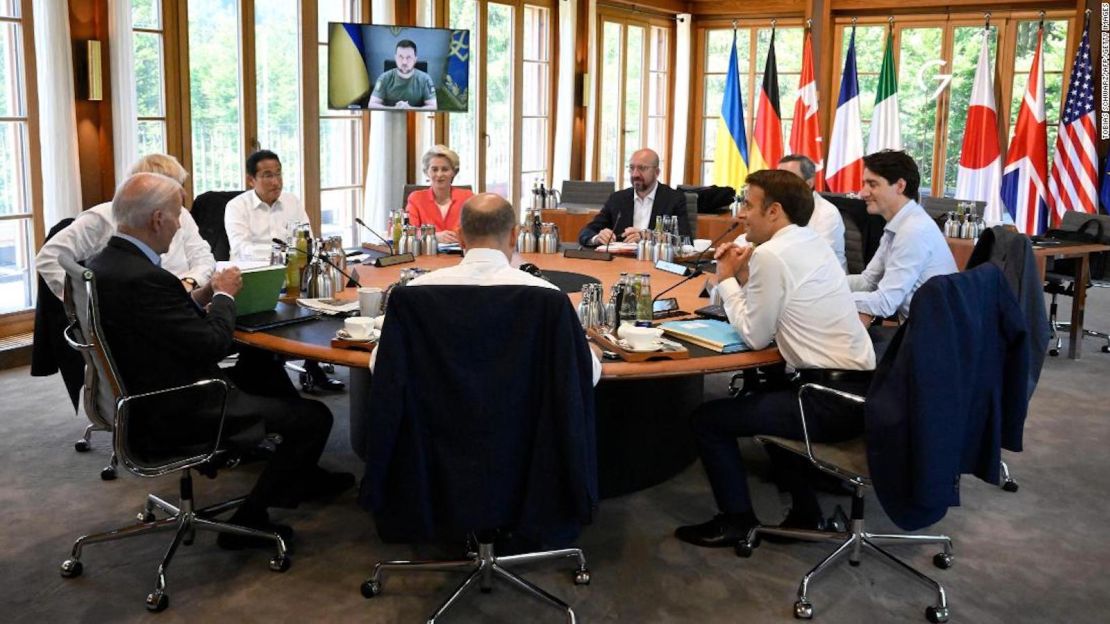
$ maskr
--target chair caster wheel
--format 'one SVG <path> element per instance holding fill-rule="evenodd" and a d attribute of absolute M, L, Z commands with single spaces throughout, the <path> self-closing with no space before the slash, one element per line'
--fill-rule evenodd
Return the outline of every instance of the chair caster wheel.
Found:
<path fill-rule="evenodd" d="M 289 556 L 275 556 L 270 560 L 269 565 L 270 570 L 279 573 L 283 573 L 289 570 L 291 563 Z"/>
<path fill-rule="evenodd" d="M 811 603 L 800 601 L 794 603 L 794 617 L 797 619 L 803 619 L 808 620 L 813 618 L 813 607 Z"/>
<path fill-rule="evenodd" d="M 302 391 L 307 393 L 311 393 L 315 389 L 315 385 L 314 381 L 311 376 L 307 372 L 303 372 L 299 374 L 299 382 L 301 386 Z"/>
<path fill-rule="evenodd" d="M 943 553 L 937 553 L 933 558 L 933 562 L 934 566 L 940 569 L 950 569 L 954 563 L 954 557 L 952 554 L 941 552 Z"/>
<path fill-rule="evenodd" d="M 147 610 L 153 612 L 159 612 L 163 611 L 169 606 L 169 596 L 161 591 L 156 590 L 147 596 L 145 602 Z"/>
<path fill-rule="evenodd" d="M 74 443 L 75 451 L 82 453 L 88 452 L 90 450 L 91 446 L 88 440 L 80 439 Z"/>
<path fill-rule="evenodd" d="M 747 541 L 739 541 L 734 548 L 736 556 L 743 558 L 750 558 L 752 555 L 758 543 L 754 543 Z"/>
<path fill-rule="evenodd" d="M 935 607 L 931 606 L 926 608 L 925 612 L 926 618 L 928 621 L 935 624 L 947 622 L 949 618 L 949 611 L 947 607 Z"/>
<path fill-rule="evenodd" d="M 1060 353 L 1059 349 L 1053 348 L 1048 350 L 1048 355 L 1052 357 L 1058 357 Z"/>
<path fill-rule="evenodd" d="M 101 470 L 100 474 L 100 478 L 105 481 L 111 481 L 116 479 L 117 475 L 116 470 L 114 466 L 107 466 Z"/>
<path fill-rule="evenodd" d="M 364 598 L 369 599 L 381 593 L 381 586 L 379 581 L 367 580 L 362 583 L 360 587 L 360 592 Z"/>
<path fill-rule="evenodd" d="M 72 559 L 67 559 L 60 565 L 60 573 L 63 578 L 74 578 L 80 576 L 83 571 L 83 565 L 81 561 Z"/>
<path fill-rule="evenodd" d="M 575 571 L 573 579 L 575 585 L 589 585 L 591 581 L 591 572 L 587 569 L 582 569 Z"/>
<path fill-rule="evenodd" d="M 1100 350 L 1104 353 L 1110 353 L 1110 345 L 1103 345 Z"/>
<path fill-rule="evenodd" d="M 1019 488 L 1019 484 L 1017 482 L 1010 480 L 1003 482 L 1002 489 L 1007 492 L 1017 492 Z"/>
<path fill-rule="evenodd" d="M 142 523 L 153 523 L 156 519 L 155 514 L 151 511 L 145 510 L 138 513 L 137 516 L 137 520 Z"/>

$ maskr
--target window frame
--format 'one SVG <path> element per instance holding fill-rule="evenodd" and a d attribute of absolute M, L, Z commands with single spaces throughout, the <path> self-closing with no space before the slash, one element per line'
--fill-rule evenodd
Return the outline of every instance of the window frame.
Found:
<path fill-rule="evenodd" d="M 45 239 L 45 229 L 42 199 L 43 183 L 40 164 L 42 159 L 39 119 L 39 96 L 37 88 L 37 65 L 34 49 L 34 25 L 32 0 L 20 0 L 20 17 L 1 17 L 0 22 L 19 24 L 22 35 L 20 43 L 23 48 L 23 91 L 25 107 L 23 115 L 2 118 L 6 120 L 23 121 L 27 126 L 27 136 L 28 204 L 29 212 L 3 216 L 0 220 L 28 220 L 30 229 L 29 266 L 33 268 L 33 251 L 41 247 Z M 0 338 L 32 331 L 34 324 L 34 306 L 30 308 L 0 313 Z M 37 275 L 33 270 L 29 280 L 33 300 L 36 295 Z"/>
<path fill-rule="evenodd" d="M 641 27 L 644 33 L 643 46 L 641 53 L 641 88 L 640 134 L 646 141 L 650 107 L 647 101 L 650 88 L 650 65 L 653 28 L 661 28 L 667 31 L 667 70 L 665 102 L 666 122 L 664 145 L 660 153 L 661 179 L 671 178 L 668 159 L 673 150 L 675 68 L 677 33 L 674 17 L 652 14 L 599 4 L 597 10 L 597 28 L 592 42 L 598 85 L 607 80 L 604 71 L 604 26 L 607 21 L 620 25 L 620 49 L 622 53 L 616 100 L 619 104 L 617 125 L 619 129 L 625 128 L 626 57 L 628 26 Z M 602 106 L 598 104 L 591 107 L 589 114 L 593 116 L 593 138 L 586 143 L 592 145 L 591 165 L 586 177 L 591 180 L 601 180 L 601 158 Z M 627 174 L 623 156 L 626 150 L 624 131 L 618 131 L 618 153 L 620 157 L 614 182 L 618 190 L 627 187 Z M 599 90 L 598 97 L 600 103 L 601 94 Z"/>

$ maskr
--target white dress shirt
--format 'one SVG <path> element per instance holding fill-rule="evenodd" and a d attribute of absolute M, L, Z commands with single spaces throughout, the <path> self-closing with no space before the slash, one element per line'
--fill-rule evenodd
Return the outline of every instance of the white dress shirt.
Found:
<path fill-rule="evenodd" d="M 748 345 L 755 349 L 767 348 L 774 338 L 786 363 L 795 369 L 821 368 L 825 369 L 874 370 L 875 356 L 871 340 L 859 319 L 844 273 L 828 245 L 811 228 L 789 225 L 776 232 L 770 240 L 758 246 L 750 258 L 748 282 L 742 286 L 732 277 L 722 280 L 718 288 L 728 319 Z"/>
<path fill-rule="evenodd" d="M 845 252 L 845 242 L 844 238 L 845 228 L 839 209 L 815 191 L 813 193 L 814 209 L 807 227 L 811 228 L 829 244 L 842 269 L 846 272 L 847 268 Z"/>
<path fill-rule="evenodd" d="M 63 296 L 65 273 L 59 262 L 60 257 L 65 256 L 79 262 L 87 260 L 103 249 L 112 235 L 116 234 L 116 224 L 112 215 L 111 202 L 106 202 L 93 207 L 83 212 L 75 218 L 74 222 L 59 232 L 40 249 L 35 259 L 36 268 L 51 290 L 60 300 Z M 209 245 L 200 235 L 198 227 L 188 210 L 182 208 L 180 215 L 180 228 L 172 240 L 167 253 L 161 255 L 161 266 L 180 278 L 193 278 L 199 286 L 207 283 L 215 269 L 216 263 Z"/>
<path fill-rule="evenodd" d="M 292 234 L 295 226 L 301 223 L 308 223 L 309 219 L 301 201 L 289 192 L 282 192 L 272 206 L 264 203 L 252 188 L 229 201 L 225 210 L 225 226 L 229 243 L 231 260 L 261 260 L 266 261 L 270 259 L 273 238 L 285 239 Z"/>
<path fill-rule="evenodd" d="M 651 190 L 642 198 L 634 190 L 633 195 L 634 208 L 632 224 L 635 229 L 640 230 L 651 229 L 653 226 L 651 222 L 651 217 L 655 198 L 658 187 L 658 181 L 656 181 Z"/>
<path fill-rule="evenodd" d="M 877 252 L 861 274 L 848 277 L 858 311 L 877 317 L 889 317 L 897 313 L 902 320 L 908 317 L 913 293 L 926 281 L 934 276 L 954 273 L 958 270 L 950 249 L 940 229 L 920 204 L 910 199 L 886 225 Z"/>
<path fill-rule="evenodd" d="M 468 250 L 459 265 L 436 270 L 411 280 L 406 287 L 437 285 L 461 285 L 484 286 L 520 285 L 559 289 L 555 285 L 511 266 L 508 259 L 502 251 L 488 248 L 473 248 Z M 592 370 L 592 382 L 596 387 L 601 375 L 601 364 L 591 348 Z M 373 349 L 369 365 L 371 372 L 375 366 L 378 349 Z"/>

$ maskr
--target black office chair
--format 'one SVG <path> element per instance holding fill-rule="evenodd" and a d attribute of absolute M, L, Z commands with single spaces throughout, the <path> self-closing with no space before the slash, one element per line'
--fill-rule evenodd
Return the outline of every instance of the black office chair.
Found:
<path fill-rule="evenodd" d="M 809 595 L 809 585 L 835 562 L 847 555 L 851 565 L 859 566 L 861 550 L 868 549 L 935 590 L 937 602 L 924 611 L 929 622 L 946 622 L 950 614 L 945 591 L 940 584 L 887 551 L 882 545 L 911 544 L 939 544 L 942 550 L 933 557 L 933 565 L 945 570 L 955 563 L 951 540 L 947 535 L 895 534 L 869 533 L 864 522 L 864 492 L 883 479 L 876 492 L 894 522 L 912 529 L 938 521 L 952 504 L 958 504 L 959 473 L 973 473 L 990 481 L 997 477 L 1001 447 L 1021 451 L 1021 429 L 1028 401 L 1025 391 L 1028 371 L 1021 358 L 1028 358 L 1028 345 L 1021 312 L 1014 304 L 999 270 L 989 265 L 961 273 L 934 277 L 915 293 L 913 306 L 916 311 L 900 328 L 889 351 L 879 365 L 866 398 L 812 383 L 803 385 L 798 394 L 803 440 L 757 435 L 756 442 L 773 445 L 803 457 L 822 472 L 842 480 L 853 489 L 850 524 L 843 532 L 756 526 L 736 548 L 737 556 L 751 557 L 763 534 L 840 545 L 802 577 L 793 611 L 797 619 L 811 619 L 815 611 Z M 809 439 L 805 409 L 819 399 L 858 407 L 864 414 L 868 429 L 863 437 L 835 443 L 816 443 Z M 946 406 L 944 419 L 910 421 L 898 413 L 886 413 L 884 408 L 904 406 L 892 396 L 903 396 L 906 384 L 919 381 L 912 376 L 915 365 L 930 374 L 927 383 L 949 374 L 963 382 L 962 392 L 934 399 L 931 407 Z M 995 423 L 982 415 L 979 408 L 992 405 L 992 392 L 1012 393 L 999 411 L 1001 435 L 991 430 Z M 921 319 L 939 311 L 939 322 L 962 328 L 939 335 Z M 998 338 L 1005 351 L 998 355 L 975 347 Z M 943 353 L 947 359 L 927 363 L 915 350 L 924 347 L 926 353 Z M 874 471 L 876 463 L 889 469 L 886 474 Z M 1010 420 L 1020 413 L 1020 423 Z"/>
<path fill-rule="evenodd" d="M 1059 356 L 1063 339 L 1059 330 L 1068 330 L 1072 323 L 1058 320 L 1057 296 L 1074 297 L 1076 275 L 1079 264 L 1077 259 L 1049 260 L 1046 268 L 1044 291 L 1050 294 L 1049 318 L 1053 333 L 1054 346 L 1049 349 L 1048 354 L 1054 357 Z M 1110 216 L 1090 214 L 1076 211 L 1066 211 L 1058 229 L 1070 232 L 1089 232 L 1092 241 L 1110 245 Z M 1106 269 L 1110 256 L 1110 251 L 1090 255 L 1088 288 L 1110 288 L 1110 281 L 1107 281 Z M 1092 337 L 1107 341 L 1101 348 L 1102 353 L 1110 353 L 1110 333 L 1084 328 L 1082 337 Z"/>
<path fill-rule="evenodd" d="M 845 194 L 821 193 L 823 197 L 835 205 L 839 211 L 845 226 L 845 251 L 848 274 L 861 274 L 878 249 L 886 221 L 881 216 L 868 214 L 865 202 L 857 197 Z"/>
<path fill-rule="evenodd" d="M 191 210 L 191 215 L 197 224 L 200 235 L 210 245 L 215 261 L 226 261 L 230 259 L 230 244 L 227 236 L 224 217 L 227 203 L 245 191 L 207 191 L 197 196 L 194 200 Z"/>
<path fill-rule="evenodd" d="M 146 598 L 147 610 L 163 611 L 169 604 L 165 575 L 178 546 L 192 544 L 197 530 L 236 534 L 274 540 L 276 554 L 270 561 L 270 569 L 282 573 L 291 566 L 284 542 L 280 535 L 218 521 L 213 518 L 239 507 L 244 499 L 240 498 L 198 509 L 194 506 L 192 470 L 211 477 L 219 468 L 235 466 L 254 446 L 279 444 L 277 437 L 265 438 L 261 425 L 238 433 L 225 441 L 224 425 L 227 384 L 221 379 L 207 379 L 188 385 L 148 393 L 131 395 L 127 393 L 101 329 L 94 272 L 64 258 L 62 264 L 67 274 L 65 291 L 67 306 L 74 312 L 72 321 L 65 331 L 65 338 L 72 348 L 90 355 L 90 365 L 112 396 L 98 396 L 98 404 L 113 404 L 113 443 L 116 455 L 130 472 L 141 477 L 158 477 L 178 471 L 180 499 L 176 505 L 150 493 L 134 524 L 109 531 L 81 536 L 75 541 L 69 558 L 61 564 L 60 573 L 63 578 L 75 578 L 83 573 L 82 550 L 89 544 L 123 539 L 156 532 L 174 531 L 174 537 L 158 568 L 154 589 Z M 183 420 L 203 410 L 221 414 L 206 434 L 185 442 L 167 438 L 150 415 L 157 414 L 162 423 L 178 414 Z M 166 518 L 156 519 L 155 511 L 167 514 Z"/>
<path fill-rule="evenodd" d="M 428 570 L 469 572 L 466 578 L 427 621 L 434 622 L 465 592 L 476 584 L 485 592 L 491 591 L 496 577 L 564 611 L 572 623 L 575 614 L 569 605 L 506 568 L 510 564 L 569 558 L 575 560 L 574 583 L 589 584 L 590 576 L 582 550 L 573 547 L 499 557 L 493 543 L 507 532 L 531 537 L 536 544 L 566 545 L 592 517 L 597 499 L 597 468 L 591 357 L 580 325 L 567 297 L 558 290 L 526 286 L 425 286 L 398 288 L 391 294 L 371 391 L 373 398 L 362 442 L 367 463 L 360 502 L 374 512 L 377 530 L 383 541 L 402 542 L 472 540 L 467 557 L 453 561 L 388 561 L 378 563 L 360 590 L 368 599 L 382 592 L 382 572 Z"/>

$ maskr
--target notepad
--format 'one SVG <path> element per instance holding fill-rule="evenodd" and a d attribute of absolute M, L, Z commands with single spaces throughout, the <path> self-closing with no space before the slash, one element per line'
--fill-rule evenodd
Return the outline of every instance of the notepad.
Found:
<path fill-rule="evenodd" d="M 285 278 L 285 266 L 267 266 L 242 271 L 242 288 L 235 297 L 237 316 L 244 316 L 263 311 L 274 310 Z"/>
<path fill-rule="evenodd" d="M 706 319 L 698 320 L 676 321 L 665 322 L 659 325 L 665 333 L 720 353 L 733 353 L 751 350 L 731 324 L 722 321 Z"/>

